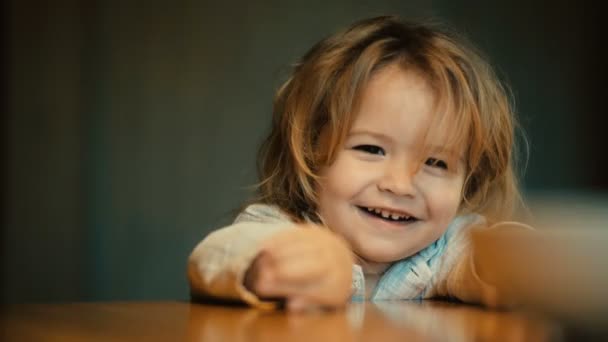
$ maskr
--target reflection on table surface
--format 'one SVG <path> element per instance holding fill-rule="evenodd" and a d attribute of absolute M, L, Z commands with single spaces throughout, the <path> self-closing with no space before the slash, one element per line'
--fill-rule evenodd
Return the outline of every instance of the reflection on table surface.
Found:
<path fill-rule="evenodd" d="M 16 305 L 3 308 L 1 324 L 2 341 L 132 341 L 136 340 L 191 341 L 388 341 L 396 340 L 437 341 L 560 341 L 563 337 L 561 327 L 553 322 L 531 314 L 503 311 L 494 311 L 474 306 L 434 301 L 414 302 L 397 301 L 373 303 L 353 303 L 345 310 L 299 314 L 290 314 L 283 311 L 262 311 L 241 306 L 171 302 L 120 302 Z"/>

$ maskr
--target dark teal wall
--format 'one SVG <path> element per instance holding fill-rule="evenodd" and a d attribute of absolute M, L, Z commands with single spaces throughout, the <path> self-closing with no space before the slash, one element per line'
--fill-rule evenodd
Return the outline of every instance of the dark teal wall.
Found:
<path fill-rule="evenodd" d="M 320 38 L 365 16 L 392 13 L 415 18 L 439 18 L 467 34 L 491 58 L 502 76 L 510 81 L 532 147 L 524 185 L 528 192 L 549 189 L 568 191 L 607 190 L 601 171 L 608 170 L 600 157 L 591 168 L 588 161 L 603 152 L 597 145 L 595 118 L 603 113 L 592 76 L 596 63 L 596 22 L 590 8 L 522 1 L 374 1 L 268 2 L 264 5 L 188 1 L 59 1 L 11 0 L 5 6 L 4 56 L 6 75 L 3 157 L 2 300 L 6 302 L 120 299 L 153 299 L 188 298 L 184 264 L 191 249 L 209 231 L 228 222 L 234 210 L 250 194 L 247 187 L 255 182 L 255 150 L 268 125 L 273 93 L 295 60 Z"/>
<path fill-rule="evenodd" d="M 489 55 L 499 72 L 512 87 L 517 109 L 530 144 L 530 154 L 524 183 L 527 190 L 545 190 L 558 189 L 575 191 L 580 190 L 607 189 L 608 179 L 597 169 L 608 170 L 606 162 L 597 156 L 603 150 L 598 143 L 602 133 L 598 127 L 598 121 L 605 113 L 600 97 L 606 87 L 598 81 L 607 74 L 599 50 L 604 50 L 601 43 L 599 11 L 583 2 L 575 4 L 568 1 L 535 1 L 513 0 L 505 1 L 468 2 L 468 6 L 462 1 L 445 2 L 440 11 L 455 26 L 467 33 L 469 37 Z"/>

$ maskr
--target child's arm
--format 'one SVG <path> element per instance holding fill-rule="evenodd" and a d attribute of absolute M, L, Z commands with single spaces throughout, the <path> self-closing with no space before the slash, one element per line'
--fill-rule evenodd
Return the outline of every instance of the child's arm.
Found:
<path fill-rule="evenodd" d="M 490 260 L 480 257 L 476 250 L 471 238 L 471 234 L 482 233 L 486 238 L 490 237 L 499 238 L 500 234 L 512 231 L 530 231 L 532 228 L 524 224 L 513 222 L 502 222 L 489 227 L 478 226 L 467 229 L 453 237 L 451 244 L 456 247 L 452 247 L 444 257 L 445 268 L 440 272 L 440 277 L 433 295 L 454 297 L 466 302 L 483 304 L 492 307 L 508 307 L 514 305 L 513 298 L 509 298 L 504 292 L 499 291 L 501 287 L 496 282 L 496 276 L 500 270 L 493 267 Z M 452 263 L 448 260 L 452 258 Z"/>
<path fill-rule="evenodd" d="M 292 228 L 293 223 L 287 222 L 264 223 L 258 222 L 240 222 L 213 232 L 197 245 L 191 254 L 188 261 L 188 278 L 192 296 L 214 297 L 223 299 L 243 301 L 253 306 L 270 308 L 274 307 L 274 303 L 268 302 L 263 302 L 243 285 L 244 277 L 246 271 L 260 251 L 262 243 L 270 237 L 280 231 Z"/>
<path fill-rule="evenodd" d="M 352 290 L 352 275 L 353 255 L 345 241 L 324 227 L 306 224 L 293 229 L 280 232 L 265 242 L 263 247 L 245 276 L 245 287 L 263 298 L 285 298 L 288 310 L 301 310 L 317 307 L 327 307 L 332 308 L 344 306 L 349 300 Z"/>
<path fill-rule="evenodd" d="M 273 207 L 253 205 L 240 215 L 235 224 L 218 230 L 212 233 L 197 246 L 189 258 L 188 273 L 192 296 L 209 296 L 226 299 L 240 300 L 261 308 L 275 306 L 275 302 L 262 300 L 262 298 L 285 298 L 289 307 L 298 309 L 314 306 L 340 306 L 346 302 L 351 293 L 352 255 L 345 242 L 327 230 L 313 225 L 303 225 L 299 227 Z"/>

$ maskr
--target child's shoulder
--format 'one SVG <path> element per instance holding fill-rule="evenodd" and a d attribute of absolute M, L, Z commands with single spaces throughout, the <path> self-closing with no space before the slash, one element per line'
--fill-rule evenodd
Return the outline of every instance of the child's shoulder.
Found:
<path fill-rule="evenodd" d="M 282 210 L 278 206 L 274 205 L 259 203 L 255 203 L 247 206 L 239 213 L 234 222 L 234 223 L 249 222 L 272 223 L 290 222 L 292 221 L 288 215 Z"/>

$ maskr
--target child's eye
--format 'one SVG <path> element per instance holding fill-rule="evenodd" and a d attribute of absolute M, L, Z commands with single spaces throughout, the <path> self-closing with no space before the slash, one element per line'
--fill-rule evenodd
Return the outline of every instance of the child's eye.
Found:
<path fill-rule="evenodd" d="M 384 149 L 378 146 L 374 145 L 358 145 L 353 148 L 353 149 L 365 152 L 370 154 L 381 155 L 385 155 L 385 153 Z"/>
<path fill-rule="evenodd" d="M 447 170 L 448 168 L 448 166 L 446 162 L 445 161 L 434 158 L 428 158 L 425 162 L 426 165 L 440 168 L 441 169 Z"/>

